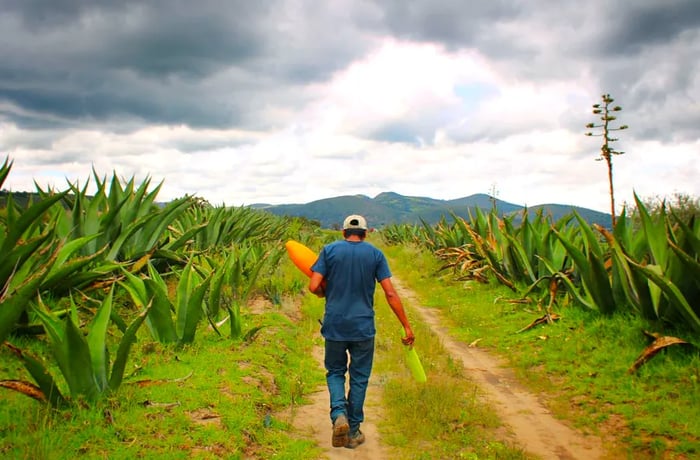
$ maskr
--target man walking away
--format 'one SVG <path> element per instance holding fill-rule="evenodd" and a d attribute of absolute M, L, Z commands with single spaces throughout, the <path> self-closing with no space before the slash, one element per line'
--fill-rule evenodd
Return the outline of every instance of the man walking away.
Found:
<path fill-rule="evenodd" d="M 309 290 L 320 297 L 325 297 L 325 310 L 321 332 L 325 340 L 325 353 L 324 362 L 330 399 L 330 416 L 333 428 L 332 443 L 334 447 L 356 448 L 366 440 L 359 426 L 364 420 L 363 408 L 369 379 L 372 368 L 375 345 L 374 294 L 377 281 L 383 289 L 387 302 L 402 325 L 405 333 L 402 342 L 406 345 L 412 345 L 415 339 L 401 301 L 391 281 L 391 274 L 385 255 L 377 248 L 366 241 L 367 225 L 365 218 L 359 215 L 350 215 L 343 222 L 343 239 L 324 246 L 312 268 Z M 349 370 L 349 392 L 345 395 L 345 375 Z"/>

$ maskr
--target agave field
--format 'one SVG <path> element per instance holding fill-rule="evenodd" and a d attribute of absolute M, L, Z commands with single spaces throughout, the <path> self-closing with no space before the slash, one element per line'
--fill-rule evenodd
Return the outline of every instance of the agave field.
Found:
<path fill-rule="evenodd" d="M 156 201 L 160 185 L 151 190 L 149 179 L 136 188 L 133 180 L 123 182 L 114 174 L 110 183 L 94 174 L 97 191 L 88 197 L 87 187 L 79 188 L 71 184 L 62 192 L 37 188 L 39 198 L 20 206 L 9 194 L 0 216 L 0 340 L 22 362 L 34 381 L 0 380 L 0 386 L 23 393 L 57 408 L 93 404 L 118 391 L 123 378 L 130 350 L 140 328 L 145 327 L 154 341 L 178 347 L 195 342 L 198 328 L 207 323 L 220 334 L 238 341 L 256 332 L 244 329 L 240 309 L 247 301 L 261 273 L 278 264 L 284 237 L 303 239 L 300 223 L 244 208 L 202 206 L 201 201 L 188 196 L 159 206 Z M 47 356 L 36 356 L 14 345 L 12 338 L 20 336 L 45 337 L 48 344 Z M 283 286 L 268 276 L 265 284 L 268 295 L 278 295 Z M 6 160 L 0 169 L 0 188 L 10 172 L 13 163 Z M 119 331 L 116 343 L 111 339 L 113 327 Z"/>
<path fill-rule="evenodd" d="M 0 392 L 17 392 L 60 412 L 95 407 L 108 398 L 118 398 L 134 345 L 144 337 L 172 351 L 195 344 L 204 328 L 236 344 L 250 340 L 261 328 L 245 323 L 242 312 L 254 296 L 263 296 L 275 303 L 286 293 L 305 291 L 302 280 L 285 278 L 279 271 L 286 239 L 319 245 L 330 236 L 303 219 L 276 216 L 249 208 L 215 207 L 189 195 L 164 204 L 157 201 L 160 184 L 151 189 L 151 181 L 120 180 L 115 173 L 109 181 L 94 172 L 92 190 L 69 183 L 63 191 L 39 188 L 26 203 L 8 194 L 0 210 L 0 343 L 4 353 L 23 366 L 23 376 L 0 379 Z M 621 313 L 648 321 L 650 344 L 628 368 L 632 373 L 667 346 L 677 345 L 697 353 L 700 330 L 700 222 L 692 216 L 684 221 L 670 209 L 650 214 L 638 198 L 639 219 L 633 220 L 622 214 L 613 229 L 591 226 L 575 213 L 554 223 L 544 214 L 500 217 L 477 209 L 468 221 L 453 215 L 434 225 L 392 225 L 379 232 L 387 244 L 417 246 L 433 254 L 456 279 L 502 284 L 513 292 L 514 302 L 537 306 L 541 314 L 532 324 L 557 322 L 563 308 L 583 308 L 605 317 Z M 12 162 L 6 160 L 0 167 L 0 189 L 11 172 Z"/>
<path fill-rule="evenodd" d="M 444 219 L 437 225 L 392 225 L 383 232 L 388 244 L 412 243 L 428 249 L 444 261 L 443 270 L 451 269 L 459 279 L 469 279 L 484 283 L 495 280 L 511 289 L 520 301 L 537 304 L 544 313 L 538 322 L 550 322 L 558 319 L 557 308 L 571 305 L 597 312 L 604 317 L 619 312 L 641 317 L 657 330 L 648 332 L 654 340 L 630 369 L 631 373 L 664 347 L 680 344 L 696 348 L 700 343 L 700 221 L 693 216 L 685 222 L 671 210 L 661 209 L 652 217 L 639 198 L 635 196 L 640 221 L 634 223 L 623 213 L 612 231 L 598 225 L 589 226 L 576 212 L 554 223 L 540 211 L 533 218 L 523 211 L 518 226 L 513 223 L 516 216 L 501 218 L 494 212 L 487 214 L 477 209 L 468 221 L 453 215 L 451 224 Z M 682 337 L 667 336 L 669 332 Z"/>

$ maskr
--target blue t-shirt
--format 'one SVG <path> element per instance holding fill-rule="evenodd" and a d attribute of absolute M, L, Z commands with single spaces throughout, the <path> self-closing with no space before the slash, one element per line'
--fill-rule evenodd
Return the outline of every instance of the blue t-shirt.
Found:
<path fill-rule="evenodd" d="M 359 341 L 374 337 L 376 332 L 374 321 L 374 296 L 376 283 L 392 276 L 386 258 L 381 251 L 369 243 L 340 240 L 325 246 L 321 251 L 317 260 L 311 268 L 314 272 L 323 275 L 327 282 L 325 291 L 326 301 L 324 317 L 321 332 L 325 339 L 343 341 Z"/>

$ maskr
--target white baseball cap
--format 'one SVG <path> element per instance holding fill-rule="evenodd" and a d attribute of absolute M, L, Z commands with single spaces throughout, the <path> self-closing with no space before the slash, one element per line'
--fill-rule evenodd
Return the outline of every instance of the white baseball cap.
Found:
<path fill-rule="evenodd" d="M 349 229 L 356 229 L 367 230 L 367 224 L 365 218 L 359 215 L 350 215 L 344 220 L 343 227 L 344 230 Z"/>

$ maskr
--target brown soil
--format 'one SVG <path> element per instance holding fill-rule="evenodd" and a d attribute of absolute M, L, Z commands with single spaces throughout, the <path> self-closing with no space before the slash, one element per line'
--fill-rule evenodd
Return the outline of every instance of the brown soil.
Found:
<path fill-rule="evenodd" d="M 437 311 L 420 306 L 415 294 L 398 280 L 393 278 L 394 285 L 401 296 L 415 313 L 440 337 L 445 350 L 463 365 L 470 379 L 480 387 L 485 398 L 494 408 L 507 429 L 507 440 L 519 446 L 529 454 L 545 459 L 569 460 L 574 459 L 596 460 L 606 458 L 601 439 L 580 433 L 552 415 L 539 396 L 528 391 L 517 381 L 512 370 L 506 368 L 500 360 L 484 351 L 451 338 Z M 378 460 L 389 459 L 388 449 L 382 445 L 376 426 L 382 423 L 381 388 L 370 380 L 365 411 L 366 422 L 361 425 L 368 441 L 354 450 L 331 447 L 331 426 L 328 413 L 328 393 L 324 386 L 311 395 L 311 404 L 295 408 L 291 416 L 293 423 L 302 436 L 315 439 L 328 459 L 355 459 Z M 320 347 L 316 352 L 319 363 L 322 367 L 322 351 Z"/>

